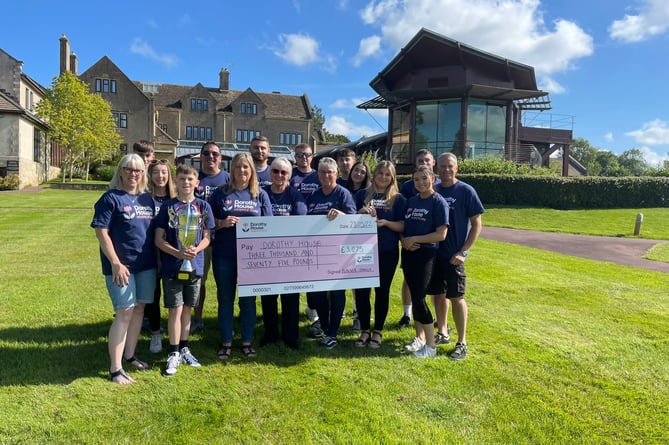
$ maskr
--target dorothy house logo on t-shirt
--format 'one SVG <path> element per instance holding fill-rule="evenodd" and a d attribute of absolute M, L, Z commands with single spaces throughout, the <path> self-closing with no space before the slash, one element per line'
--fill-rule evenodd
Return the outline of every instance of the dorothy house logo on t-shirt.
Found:
<path fill-rule="evenodd" d="M 431 212 L 427 209 L 421 208 L 408 208 L 405 217 L 406 221 L 407 219 L 424 221 L 426 220 L 426 216 Z"/>
<path fill-rule="evenodd" d="M 227 199 L 224 201 L 224 205 L 223 209 L 226 211 L 231 211 L 233 208 L 234 207 L 233 202 L 231 199 Z"/>

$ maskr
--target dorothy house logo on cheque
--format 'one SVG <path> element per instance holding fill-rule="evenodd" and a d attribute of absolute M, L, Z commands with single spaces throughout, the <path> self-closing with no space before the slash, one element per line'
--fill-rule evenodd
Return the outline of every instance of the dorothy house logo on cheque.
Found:
<path fill-rule="evenodd" d="M 262 222 L 254 222 L 246 223 L 246 222 L 242 224 L 242 232 L 251 232 L 253 233 L 266 232 L 268 223 Z"/>

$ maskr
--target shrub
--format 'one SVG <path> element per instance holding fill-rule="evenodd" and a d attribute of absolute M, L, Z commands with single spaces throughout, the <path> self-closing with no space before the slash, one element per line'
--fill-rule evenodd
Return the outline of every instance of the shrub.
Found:
<path fill-rule="evenodd" d="M 19 187 L 19 179 L 18 175 L 12 174 L 4 177 L 0 177 L 0 190 L 17 190 Z"/>
<path fill-rule="evenodd" d="M 115 167 L 110 165 L 98 165 L 94 171 L 94 175 L 95 179 L 103 181 L 111 181 L 112 178 L 115 171 Z"/>

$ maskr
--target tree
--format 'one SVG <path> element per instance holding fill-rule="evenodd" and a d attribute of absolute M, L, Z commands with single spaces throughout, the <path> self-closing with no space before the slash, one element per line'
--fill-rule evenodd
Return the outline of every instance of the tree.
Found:
<path fill-rule="evenodd" d="M 317 130 L 322 130 L 324 127 L 325 122 L 325 118 L 324 116 L 321 108 L 315 105 L 312 108 L 313 120 L 314 128 Z"/>
<path fill-rule="evenodd" d="M 634 176 L 642 176 L 646 174 L 649 169 L 649 166 L 641 150 L 637 149 L 631 149 L 623 152 L 618 158 L 618 162 L 620 166 L 626 169 Z"/>
<path fill-rule="evenodd" d="M 607 151 L 599 151 L 597 154 L 596 161 L 600 166 L 601 170 L 600 171 L 599 176 L 626 176 L 631 173 L 625 168 L 620 166 L 618 158 L 614 153 Z"/>
<path fill-rule="evenodd" d="M 597 157 L 599 149 L 591 145 L 588 140 L 581 138 L 576 138 L 574 143 L 570 148 L 570 155 L 588 170 L 588 175 L 597 176 L 601 170 L 601 166 L 597 161 Z"/>
<path fill-rule="evenodd" d="M 85 180 L 88 181 L 88 171 L 92 162 L 108 159 L 117 151 L 122 140 L 116 131 L 116 126 L 109 103 L 104 100 L 100 95 L 89 93 L 89 87 L 70 72 L 64 72 L 52 81 L 52 87 L 48 89 L 44 98 L 37 106 L 37 114 L 48 122 L 51 128 L 48 133 L 52 139 L 59 142 L 67 151 L 63 175 L 65 181 L 65 171 L 69 172 L 70 182 L 76 165 L 85 167 L 86 175 Z"/>

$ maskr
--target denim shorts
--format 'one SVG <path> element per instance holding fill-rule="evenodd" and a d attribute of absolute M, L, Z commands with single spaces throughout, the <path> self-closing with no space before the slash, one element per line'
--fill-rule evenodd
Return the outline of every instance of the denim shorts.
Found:
<path fill-rule="evenodd" d="M 130 274 L 128 285 L 122 287 L 112 282 L 112 275 L 105 275 L 106 286 L 113 304 L 114 309 L 132 308 L 140 304 L 151 304 L 154 300 L 154 294 L 157 278 L 157 272 L 155 268 L 135 273 L 137 274 Z"/>

